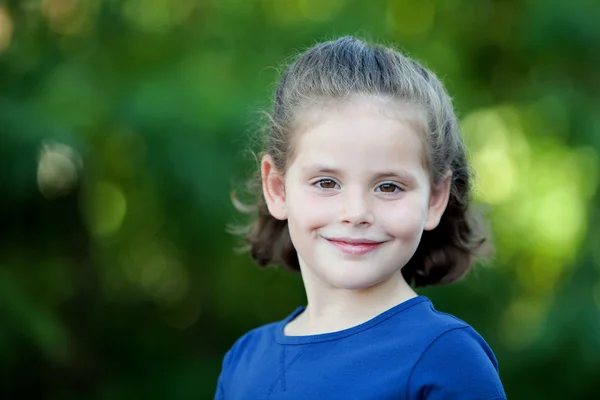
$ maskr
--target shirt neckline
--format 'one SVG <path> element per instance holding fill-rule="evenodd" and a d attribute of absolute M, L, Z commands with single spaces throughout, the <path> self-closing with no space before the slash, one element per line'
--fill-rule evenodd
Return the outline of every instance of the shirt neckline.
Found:
<path fill-rule="evenodd" d="M 353 327 L 334 332 L 321 334 L 297 336 L 288 336 L 284 334 L 284 327 L 304 310 L 306 306 L 300 306 L 286 318 L 276 324 L 275 335 L 276 342 L 280 344 L 306 344 L 336 340 L 342 338 L 352 335 L 370 328 L 399 313 L 417 304 L 430 301 L 426 296 L 417 296 L 398 304 L 367 321 Z"/>

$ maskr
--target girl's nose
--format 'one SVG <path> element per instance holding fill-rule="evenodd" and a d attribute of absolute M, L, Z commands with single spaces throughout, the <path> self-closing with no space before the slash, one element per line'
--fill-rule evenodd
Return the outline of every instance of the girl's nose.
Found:
<path fill-rule="evenodd" d="M 362 226 L 371 225 L 373 222 L 373 212 L 372 214 L 370 203 L 367 197 L 364 193 L 359 193 L 347 191 L 343 196 L 340 215 L 342 223 L 357 226 Z"/>

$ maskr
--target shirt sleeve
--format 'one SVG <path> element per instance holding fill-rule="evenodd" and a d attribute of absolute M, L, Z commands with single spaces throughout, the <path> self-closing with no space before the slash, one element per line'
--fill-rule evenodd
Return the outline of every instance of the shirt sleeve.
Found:
<path fill-rule="evenodd" d="M 435 400 L 505 400 L 506 396 L 499 377 L 497 361 L 492 351 L 480 335 L 468 326 L 453 329 L 444 333 L 436 338 L 424 352 L 413 369 L 408 381 L 407 399 Z"/>
<path fill-rule="evenodd" d="M 215 393 L 214 400 L 225 400 L 225 386 L 226 376 L 228 373 L 232 350 L 231 348 L 226 354 L 223 359 L 222 368 L 218 378 L 216 391 Z"/>

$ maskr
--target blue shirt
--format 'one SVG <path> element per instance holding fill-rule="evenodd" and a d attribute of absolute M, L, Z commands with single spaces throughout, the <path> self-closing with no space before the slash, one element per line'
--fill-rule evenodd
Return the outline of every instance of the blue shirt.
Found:
<path fill-rule="evenodd" d="M 300 307 L 284 320 L 257 328 L 242 336 L 225 355 L 215 398 L 221 400 L 263 400 L 364 399 L 493 400 L 506 399 L 498 373 L 497 361 L 491 349 L 479 334 L 466 323 L 450 315 L 436 311 L 428 298 L 419 296 L 402 303 L 366 322 L 351 328 L 331 333 L 306 336 L 286 336 L 283 332 L 285 325 L 304 310 Z"/>

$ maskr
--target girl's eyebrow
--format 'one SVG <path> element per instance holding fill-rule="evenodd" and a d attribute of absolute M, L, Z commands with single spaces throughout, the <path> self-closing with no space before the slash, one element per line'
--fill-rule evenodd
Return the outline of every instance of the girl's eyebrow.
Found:
<path fill-rule="evenodd" d="M 337 169 L 323 165 L 319 164 L 315 165 L 311 165 L 307 166 L 304 168 L 306 171 L 320 173 L 337 175 L 341 172 Z"/>
<path fill-rule="evenodd" d="M 393 171 L 395 170 L 386 170 L 388 171 L 375 172 L 375 179 L 379 179 L 389 177 L 396 177 L 403 181 L 407 184 L 414 184 L 417 180 L 415 176 L 411 173 L 407 171 L 403 170 Z M 304 168 L 304 170 L 313 173 L 320 173 L 324 174 L 341 175 L 341 170 L 334 168 L 324 165 L 318 164 L 316 165 L 310 165 Z"/>
<path fill-rule="evenodd" d="M 416 181 L 416 177 L 411 173 L 407 171 L 383 171 L 376 174 L 377 179 L 379 179 L 389 177 L 397 177 L 405 183 L 408 184 L 414 184 Z"/>

